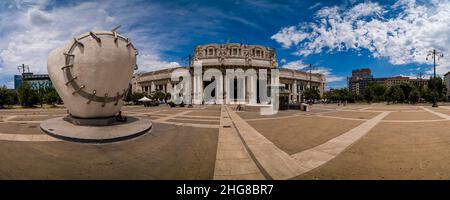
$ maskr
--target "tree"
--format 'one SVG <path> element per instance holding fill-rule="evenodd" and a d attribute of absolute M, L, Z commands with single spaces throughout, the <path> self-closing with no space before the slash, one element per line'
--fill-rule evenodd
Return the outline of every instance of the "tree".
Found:
<path fill-rule="evenodd" d="M 145 95 L 145 93 L 133 92 L 131 95 L 130 100 L 134 102 L 136 104 L 140 103 L 139 102 L 138 100 L 144 97 Z"/>
<path fill-rule="evenodd" d="M 438 100 L 442 100 L 445 98 L 447 89 L 443 83 L 441 77 L 431 77 L 428 81 L 428 100 L 430 101 L 434 101 L 434 99 Z"/>
<path fill-rule="evenodd" d="M 404 83 L 403 83 L 398 86 L 402 89 L 405 99 L 409 98 L 411 92 L 414 88 L 415 87 L 410 84 Z"/>
<path fill-rule="evenodd" d="M 400 86 L 393 86 L 391 87 L 392 89 L 392 100 L 396 102 L 397 103 L 401 103 L 405 100 L 405 96 L 403 92 L 403 91 Z"/>
<path fill-rule="evenodd" d="M 165 100 L 166 102 L 171 99 L 171 93 L 167 92 L 166 94 L 165 92 Z"/>
<path fill-rule="evenodd" d="M 8 92 L 5 86 L 1 87 L 0 88 L 0 108 L 4 108 L 4 105 L 8 105 L 8 100 L 9 100 L 8 96 Z"/>
<path fill-rule="evenodd" d="M 17 101 L 17 95 L 14 91 L 10 90 L 9 90 L 4 86 L 2 87 L 0 87 L 0 109 L 3 108 L 8 105 L 14 105 Z"/>
<path fill-rule="evenodd" d="M 385 99 L 386 86 L 382 84 L 374 83 L 369 83 L 364 92 L 364 99 L 370 103 L 370 102 L 375 101 L 384 101 Z"/>
<path fill-rule="evenodd" d="M 62 103 L 62 101 L 59 95 L 55 89 L 51 87 L 43 89 L 42 90 L 42 102 L 43 102 L 47 104 L 56 105 L 54 104 Z"/>
<path fill-rule="evenodd" d="M 160 90 L 158 90 L 154 92 L 152 96 L 152 98 L 158 100 L 162 100 L 166 98 L 166 94 L 162 91 Z"/>
<path fill-rule="evenodd" d="M 318 89 L 316 88 L 308 88 L 304 93 L 305 99 L 311 100 L 320 99 L 320 93 Z"/>
<path fill-rule="evenodd" d="M 31 85 L 28 84 L 28 82 L 24 81 L 20 84 L 20 86 L 18 90 L 18 94 L 19 100 L 23 106 L 33 106 L 38 103 L 39 103 L 39 96 L 36 91 L 32 89 Z"/>
<path fill-rule="evenodd" d="M 133 101 L 132 94 L 133 94 L 131 90 L 131 88 L 129 88 L 126 92 L 126 94 L 124 100 L 126 102 L 128 102 Z"/>
<path fill-rule="evenodd" d="M 384 94 L 386 90 L 387 89 L 385 85 L 381 84 L 374 83 L 374 84 L 369 85 L 369 87 L 371 87 L 374 93 L 374 99 L 377 101 L 384 101 L 385 97 L 384 99 Z"/>
<path fill-rule="evenodd" d="M 414 87 L 410 93 L 408 99 L 410 102 L 414 104 L 418 102 L 420 98 L 420 94 L 419 89 L 418 89 Z"/>
<path fill-rule="evenodd" d="M 369 103 L 370 103 L 374 100 L 375 96 L 374 90 L 373 87 L 366 87 L 366 88 L 364 92 L 364 99 Z"/>
<path fill-rule="evenodd" d="M 31 107 L 40 102 L 40 98 L 36 91 L 32 89 L 30 85 L 25 81 L 23 81 L 20 85 L 18 89 L 18 98 L 20 102 L 20 104 L 24 107 Z"/>
<path fill-rule="evenodd" d="M 393 91 L 393 87 L 388 87 L 390 88 L 387 88 L 384 94 L 385 101 L 386 101 L 389 106 L 390 101 L 393 101 L 393 95 L 392 97 Z"/>
<path fill-rule="evenodd" d="M 340 89 L 330 89 L 330 90 L 326 92 L 325 97 L 329 100 L 334 101 L 332 102 L 336 101 L 341 100 L 342 97 L 340 95 Z"/>
<path fill-rule="evenodd" d="M 360 100 L 359 97 L 351 92 L 346 88 L 341 88 L 339 89 L 331 89 L 325 93 L 325 98 L 333 102 L 339 101 L 343 101 L 354 102 L 357 100 Z"/>

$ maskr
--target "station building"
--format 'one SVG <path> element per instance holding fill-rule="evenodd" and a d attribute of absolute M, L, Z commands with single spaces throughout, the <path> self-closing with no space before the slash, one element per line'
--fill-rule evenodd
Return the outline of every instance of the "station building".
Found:
<path fill-rule="evenodd" d="M 180 68 L 184 68 L 188 70 L 192 76 L 192 83 L 191 94 L 194 104 L 211 103 L 220 104 L 224 103 L 229 104 L 237 103 L 242 104 L 257 104 L 261 103 L 258 92 L 260 76 L 252 77 L 247 77 L 242 80 L 232 77 L 227 76 L 226 69 L 241 69 L 245 71 L 249 69 L 253 69 L 258 73 L 259 69 L 267 69 L 267 84 L 269 88 L 275 82 L 270 75 L 270 70 L 275 69 L 279 69 L 279 79 L 277 84 L 284 91 L 289 92 L 289 102 L 301 102 L 304 98 L 304 92 L 310 87 L 318 90 L 322 97 L 326 87 L 326 82 L 324 74 L 303 72 L 291 69 L 283 68 L 279 68 L 275 51 L 276 50 L 259 45 L 246 45 L 235 43 L 228 43 L 226 44 L 209 44 L 196 46 L 194 52 L 194 56 L 190 59 L 189 66 L 147 72 L 133 75 L 132 84 L 132 92 L 144 92 L 149 94 L 158 90 L 171 93 L 177 83 L 171 80 L 172 72 Z M 223 97 L 223 99 L 216 98 L 206 99 L 202 92 L 205 87 L 209 85 L 213 81 L 205 81 L 200 78 L 207 69 L 216 69 L 222 72 L 222 76 L 212 79 L 217 81 L 217 91 L 212 92 L 218 93 L 217 97 Z M 195 63 L 201 63 L 202 69 L 202 74 L 195 73 L 194 67 Z M 237 98 L 231 94 L 236 94 L 238 90 L 243 92 L 244 98 Z M 244 88 L 238 88 L 237 81 L 243 81 Z"/>

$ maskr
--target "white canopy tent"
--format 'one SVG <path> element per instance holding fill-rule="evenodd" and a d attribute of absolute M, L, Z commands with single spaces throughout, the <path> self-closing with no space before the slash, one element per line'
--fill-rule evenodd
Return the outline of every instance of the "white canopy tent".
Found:
<path fill-rule="evenodd" d="M 138 100 L 139 101 L 144 102 L 148 102 L 152 100 L 146 97 L 144 97 Z"/>

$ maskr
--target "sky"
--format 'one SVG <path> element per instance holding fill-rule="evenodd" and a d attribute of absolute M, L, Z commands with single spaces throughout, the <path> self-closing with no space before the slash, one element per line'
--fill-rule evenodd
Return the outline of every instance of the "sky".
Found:
<path fill-rule="evenodd" d="M 419 72 L 428 76 L 432 73 L 433 62 L 426 59 L 429 51 L 435 49 L 443 53 L 444 57 L 437 62 L 437 74 L 441 76 L 450 70 L 450 0 L 420 1 L 419 0 L 359 1 L 355 0 L 303 1 L 226 0 L 222 1 L 198 0 L 163 1 L 117 0 L 111 1 L 1 0 L 0 5 L 0 84 L 13 88 L 13 74 L 19 74 L 17 67 L 22 64 L 29 65 L 32 73 L 46 73 L 47 57 L 50 51 L 71 41 L 73 37 L 88 31 L 110 30 L 120 24 L 119 33 L 130 38 L 139 51 L 137 60 L 140 71 L 149 71 L 186 65 L 188 55 L 192 54 L 196 45 L 232 42 L 263 45 L 275 49 L 280 67 L 306 71 L 311 63 L 315 71 L 326 75 L 328 89 L 346 87 L 346 78 L 351 75 L 351 69 L 370 68 L 375 77 L 400 76 L 418 77 Z"/>

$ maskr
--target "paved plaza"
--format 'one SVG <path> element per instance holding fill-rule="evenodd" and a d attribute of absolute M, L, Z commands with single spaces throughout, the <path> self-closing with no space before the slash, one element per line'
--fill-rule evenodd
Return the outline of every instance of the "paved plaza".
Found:
<path fill-rule="evenodd" d="M 360 104 L 341 106 L 330 104 L 326 105 L 314 105 L 309 113 L 296 110 L 281 111 L 275 115 L 263 116 L 257 112 L 235 111 L 233 106 L 210 105 L 191 108 L 171 108 L 164 106 L 146 108 L 138 106 L 127 106 L 122 109 L 124 115 L 152 119 L 153 127 L 151 132 L 130 140 L 105 144 L 87 144 L 62 141 L 47 135 L 39 129 L 39 125 L 43 120 L 64 116 L 68 112 L 64 109 L 20 109 L 0 110 L 0 179 L 450 179 L 450 106 L 441 106 L 435 109 L 428 105 L 408 105 Z"/>

